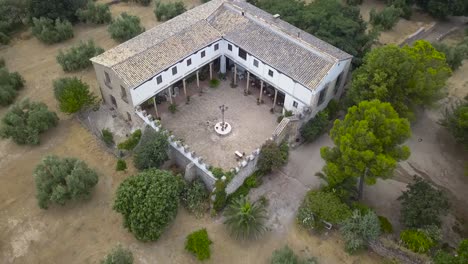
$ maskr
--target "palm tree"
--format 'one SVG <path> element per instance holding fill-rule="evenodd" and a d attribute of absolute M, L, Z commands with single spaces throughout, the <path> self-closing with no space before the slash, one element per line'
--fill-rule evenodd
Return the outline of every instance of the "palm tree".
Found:
<path fill-rule="evenodd" d="M 233 200 L 229 205 L 225 211 L 224 215 L 226 219 L 224 223 L 235 238 L 238 239 L 258 238 L 266 229 L 264 223 L 266 219 L 266 211 L 265 207 L 262 203 L 254 202 L 253 203 L 246 197 L 242 196 Z"/>

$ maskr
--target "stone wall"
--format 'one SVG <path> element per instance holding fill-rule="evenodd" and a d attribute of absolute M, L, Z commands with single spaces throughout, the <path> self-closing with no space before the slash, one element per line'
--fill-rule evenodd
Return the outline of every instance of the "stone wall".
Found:
<path fill-rule="evenodd" d="M 260 149 L 256 149 L 256 150 L 252 152 L 252 154 L 245 157 L 245 159 L 239 162 L 237 167 L 236 167 L 234 172 L 236 173 L 234 178 L 227 184 L 226 188 L 226 192 L 228 195 L 233 193 L 244 183 L 245 179 L 249 176 L 257 169 L 256 165 L 257 165 L 258 158 L 260 151 Z"/>

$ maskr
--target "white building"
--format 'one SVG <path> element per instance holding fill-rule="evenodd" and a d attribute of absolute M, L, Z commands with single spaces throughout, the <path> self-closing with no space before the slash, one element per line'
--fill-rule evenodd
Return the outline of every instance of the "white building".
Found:
<path fill-rule="evenodd" d="M 260 92 L 257 98 L 261 101 L 266 88 L 274 93 L 274 104 L 296 113 L 315 113 L 325 107 L 332 98 L 339 97 L 342 91 L 351 62 L 352 56 L 321 40 L 242 0 L 212 0 L 149 30 L 134 38 L 92 59 L 104 102 L 114 105 L 125 118 L 131 121 L 137 106 L 164 93 L 170 102 L 175 94 L 172 88 L 175 83 L 182 81 L 184 90 L 187 77 L 196 74 L 197 84 L 200 70 L 209 64 L 210 76 L 214 76 L 214 64 L 222 74 L 229 68 L 233 73 L 234 82 L 240 82 L 237 75 L 247 79 L 245 90 L 249 90 L 249 80 L 256 79 L 260 84 Z"/>

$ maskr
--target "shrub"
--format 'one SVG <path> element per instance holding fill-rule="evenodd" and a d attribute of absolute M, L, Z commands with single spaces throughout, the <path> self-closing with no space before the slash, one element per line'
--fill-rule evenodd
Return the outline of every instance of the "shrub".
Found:
<path fill-rule="evenodd" d="M 333 120 L 337 118 L 336 117 L 340 109 L 340 106 L 338 102 L 334 99 L 330 100 L 325 110 L 328 115 L 329 120 Z"/>
<path fill-rule="evenodd" d="M 120 245 L 118 246 L 112 250 L 112 252 L 107 255 L 105 259 L 101 261 L 101 264 L 133 264 L 133 255 L 131 251 L 127 249 L 125 249 Z"/>
<path fill-rule="evenodd" d="M 452 109 L 446 109 L 443 120 L 441 120 L 441 124 L 448 129 L 450 133 L 454 136 L 455 140 L 466 148 L 468 149 L 468 103 L 457 103 L 450 108 Z"/>
<path fill-rule="evenodd" d="M 101 137 L 105 144 L 109 147 L 113 145 L 114 143 L 113 134 L 110 130 L 106 129 L 102 129 L 101 133 Z"/>
<path fill-rule="evenodd" d="M 63 112 L 69 114 L 75 113 L 85 109 L 92 106 L 92 105 L 96 104 L 97 98 L 89 89 L 89 85 L 74 77 L 68 77 L 55 80 L 53 85 L 54 87 L 54 95 L 59 105 L 59 109 Z"/>
<path fill-rule="evenodd" d="M 209 239 L 208 234 L 205 228 L 203 228 L 188 235 L 186 241 L 185 245 L 185 249 L 196 256 L 198 260 L 202 261 L 210 258 L 210 246 L 213 242 Z"/>
<path fill-rule="evenodd" d="M 302 126 L 300 132 L 301 132 L 301 136 L 308 142 L 312 142 L 315 140 L 324 133 L 329 123 L 328 115 L 326 111 L 322 111 L 317 114 L 317 115 Z"/>
<path fill-rule="evenodd" d="M 78 9 L 83 8 L 89 0 L 49 0 L 45 1 L 39 0 L 28 0 L 28 12 L 31 17 L 45 17 L 51 19 L 55 19 L 59 18 L 62 19 L 66 19 L 73 22 L 77 21 L 76 13 Z"/>
<path fill-rule="evenodd" d="M 42 17 L 38 19 L 33 17 L 33 24 L 32 31 L 33 35 L 43 42 L 47 44 L 51 44 L 61 42 L 65 40 L 69 39 L 73 37 L 73 28 L 70 22 L 64 20 L 56 19 L 55 22 L 53 20 L 46 18 Z"/>
<path fill-rule="evenodd" d="M 72 47 L 64 53 L 61 49 L 56 58 L 58 63 L 59 63 L 64 71 L 67 72 L 75 71 L 85 69 L 92 65 L 90 59 L 104 52 L 103 49 L 95 45 L 94 41 L 90 40 L 86 43 L 81 41 L 77 46 Z"/>
<path fill-rule="evenodd" d="M 211 168 L 210 171 L 212 172 L 213 176 L 214 176 L 218 179 L 221 179 L 222 175 L 223 177 L 225 173 L 224 173 L 223 169 L 218 167 L 213 167 L 215 168 Z"/>
<path fill-rule="evenodd" d="M 380 227 L 382 232 L 385 233 L 389 233 L 387 234 L 393 233 L 393 227 L 389 220 L 386 217 L 382 216 L 378 216 L 378 219 L 380 223 Z"/>
<path fill-rule="evenodd" d="M 350 218 L 344 220 L 340 228 L 340 230 L 344 238 L 345 242 L 345 247 L 348 252 L 353 253 L 357 251 L 366 247 L 367 243 L 371 241 L 376 239 L 380 234 L 380 224 L 379 220 L 377 216 L 374 212 L 370 211 L 366 214 L 361 214 L 359 211 L 355 210 Z"/>
<path fill-rule="evenodd" d="M 408 185 L 408 190 L 404 191 L 398 199 L 401 203 L 401 220 L 404 225 L 409 228 L 419 228 L 432 225 L 440 226 L 440 217 L 448 213 L 449 205 L 448 200 L 445 194 L 441 191 L 436 189 L 427 181 L 419 177 L 414 176 L 414 183 Z"/>
<path fill-rule="evenodd" d="M 140 24 L 140 20 L 137 16 L 129 15 L 124 12 L 121 16 L 112 21 L 108 29 L 112 39 L 113 39 L 119 42 L 123 42 L 128 40 L 142 33 L 145 29 Z"/>
<path fill-rule="evenodd" d="M 258 170 L 261 174 L 265 174 L 269 173 L 274 170 L 276 170 L 280 168 L 286 164 L 288 159 L 288 151 L 287 143 L 283 143 L 281 147 L 277 145 L 274 141 L 268 140 L 261 148 L 257 165 Z"/>
<path fill-rule="evenodd" d="M 8 35 L 2 32 L 0 32 L 0 44 L 6 45 L 9 44 L 11 39 L 10 38 Z"/>
<path fill-rule="evenodd" d="M 127 169 L 127 165 L 125 160 L 121 159 L 118 159 L 117 162 L 116 167 L 116 171 L 125 171 Z"/>
<path fill-rule="evenodd" d="M 2 43 L 2 34 L 9 41 L 9 35 L 24 26 L 24 22 L 28 16 L 27 11 L 27 1 L 9 0 L 0 0 L 0 43 Z M 6 42 L 2 44 L 7 44 Z"/>
<path fill-rule="evenodd" d="M 169 172 L 155 169 L 149 169 L 131 177 L 125 179 L 118 187 L 113 207 L 117 212 L 121 213 L 124 218 L 124 225 L 129 231 L 133 233 L 138 240 L 145 241 L 154 241 L 158 239 L 169 224 L 176 216 L 178 207 L 178 200 L 181 190 L 180 179 Z"/>
<path fill-rule="evenodd" d="M 203 182 L 199 180 L 196 180 L 191 183 L 187 184 L 182 192 L 181 199 L 184 206 L 188 211 L 196 215 L 196 216 L 200 216 L 207 208 L 207 202 L 209 194 L 207 191 Z"/>
<path fill-rule="evenodd" d="M 18 103 L 14 104 L 4 116 L 2 120 L 2 125 L 0 129 L 0 136 L 4 138 L 11 138 L 18 144 L 23 144 L 36 145 L 40 143 L 39 135 L 51 128 L 56 126 L 58 122 L 58 117 L 54 112 L 50 112 L 44 103 L 31 102 L 27 99 L 26 99 Z"/>
<path fill-rule="evenodd" d="M 159 0 L 155 2 L 155 7 L 154 12 L 156 17 L 158 21 L 165 21 L 173 18 L 185 12 L 186 10 L 184 3 L 182 1 L 163 3 Z"/>
<path fill-rule="evenodd" d="M 443 251 L 438 251 L 433 260 L 435 264 L 463 264 L 468 263 L 468 239 L 463 239 L 460 243 L 456 251 L 456 255 L 455 256 Z"/>
<path fill-rule="evenodd" d="M 102 24 L 106 24 L 111 22 L 112 18 L 110 10 L 108 5 L 106 4 L 95 3 L 94 1 L 90 0 L 87 4 L 86 8 L 80 9 L 77 10 L 77 16 L 80 21 L 87 23 Z"/>
<path fill-rule="evenodd" d="M 364 0 L 346 0 L 346 2 L 345 0 L 346 4 L 355 6 L 356 5 L 361 5 L 363 1 Z"/>
<path fill-rule="evenodd" d="M 148 6 L 150 4 L 151 0 L 123 0 L 123 2 L 127 2 L 131 1 L 142 5 L 144 6 Z"/>
<path fill-rule="evenodd" d="M 265 206 L 261 204 L 256 202 L 252 202 L 246 197 L 238 197 L 231 202 L 228 206 L 226 210 L 224 215 L 226 219 L 224 223 L 227 227 L 232 235 L 237 239 L 257 238 L 267 230 L 263 222 L 267 219 Z"/>
<path fill-rule="evenodd" d="M 447 44 L 443 43 L 434 43 L 432 44 L 436 50 L 445 54 L 446 61 L 447 63 L 453 71 L 457 70 L 462 64 L 463 60 L 467 58 L 468 58 L 468 40 L 466 40 L 454 46 L 448 46 Z"/>
<path fill-rule="evenodd" d="M 393 28 L 398 21 L 402 12 L 402 10 L 393 6 L 387 6 L 389 7 L 385 7 L 382 11 L 378 12 L 374 9 L 373 8 L 370 12 L 370 22 L 373 26 L 380 27 L 384 30 L 389 30 Z"/>
<path fill-rule="evenodd" d="M 142 170 L 149 168 L 157 168 L 161 166 L 168 158 L 168 148 L 169 144 L 165 135 L 159 132 L 157 132 L 151 128 L 147 127 L 144 132 L 142 136 L 140 144 L 135 148 L 134 153 L 134 164 L 137 169 Z"/>
<path fill-rule="evenodd" d="M 404 245 L 406 247 L 412 251 L 418 253 L 425 253 L 436 244 L 434 242 L 427 234 L 420 230 L 405 230 L 400 234 L 400 238 Z"/>
<path fill-rule="evenodd" d="M 229 195 L 229 199 L 227 200 L 231 201 L 239 197 L 244 196 L 248 196 L 249 193 L 252 188 L 256 188 L 261 185 L 261 181 L 260 177 L 263 175 L 258 171 L 256 171 L 253 173 L 245 179 L 242 185 L 233 193 Z"/>
<path fill-rule="evenodd" d="M 98 182 L 98 177 L 95 171 L 91 169 L 82 161 L 72 158 L 65 158 L 61 159 L 56 156 L 46 156 L 34 170 L 34 176 L 37 194 L 36 194 L 38 202 L 40 208 L 47 209 L 50 203 L 56 203 L 62 205 L 69 200 L 76 200 L 89 197 L 91 190 Z"/>
<path fill-rule="evenodd" d="M 309 191 L 306 195 L 303 202 L 300 207 L 298 212 L 297 219 L 299 224 L 308 229 L 317 228 L 322 228 L 322 221 L 326 221 L 332 224 L 337 224 L 348 218 L 352 215 L 351 211 L 347 205 L 342 202 L 334 193 L 319 191 Z"/>
<path fill-rule="evenodd" d="M 274 251 L 272 255 L 272 258 L 270 262 L 272 264 L 318 264 L 317 260 L 314 258 L 310 258 L 306 260 L 302 260 L 287 246 L 286 246 L 282 248 Z"/>
<path fill-rule="evenodd" d="M 5 106 L 11 104 L 18 95 L 18 90 L 24 87 L 24 80 L 20 74 L 16 72 L 10 73 L 4 66 L 4 60 L 2 65 L 0 65 L 0 105 Z"/>
<path fill-rule="evenodd" d="M 177 104 L 173 103 L 169 105 L 168 110 L 173 114 L 177 112 Z"/>
<path fill-rule="evenodd" d="M 213 208 L 216 212 L 220 212 L 226 205 L 227 199 L 227 195 L 225 190 L 226 186 L 226 182 L 221 180 L 217 180 L 215 183 L 215 191 L 212 193 L 215 195 L 215 199 L 213 202 Z"/>
<path fill-rule="evenodd" d="M 210 80 L 209 86 L 212 88 L 216 88 L 220 85 L 220 81 L 219 80 L 215 78 L 215 79 Z"/>
<path fill-rule="evenodd" d="M 130 151 L 134 149 L 136 147 L 140 140 L 142 133 L 140 129 L 137 129 L 132 133 L 128 139 L 118 144 L 118 149 L 121 149 Z"/>

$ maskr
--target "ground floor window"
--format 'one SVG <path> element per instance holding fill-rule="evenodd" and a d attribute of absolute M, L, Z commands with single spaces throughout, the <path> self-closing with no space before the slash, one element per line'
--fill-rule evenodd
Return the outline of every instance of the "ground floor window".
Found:
<path fill-rule="evenodd" d="M 337 78 L 335 84 L 334 91 L 334 95 L 336 95 L 340 86 L 341 81 L 343 73 L 342 71 Z"/>
<path fill-rule="evenodd" d="M 317 106 L 321 105 L 324 102 L 327 90 L 328 87 L 326 87 L 320 92 L 318 101 Z"/>
<path fill-rule="evenodd" d="M 129 112 L 125 112 L 127 113 L 127 117 L 128 121 L 132 121 L 131 114 Z"/>
<path fill-rule="evenodd" d="M 117 108 L 117 105 L 116 100 L 114 96 L 110 95 L 110 99 L 112 104 Z"/>
<path fill-rule="evenodd" d="M 293 101 L 293 107 L 296 108 L 298 107 L 298 103 L 295 101 Z"/>

